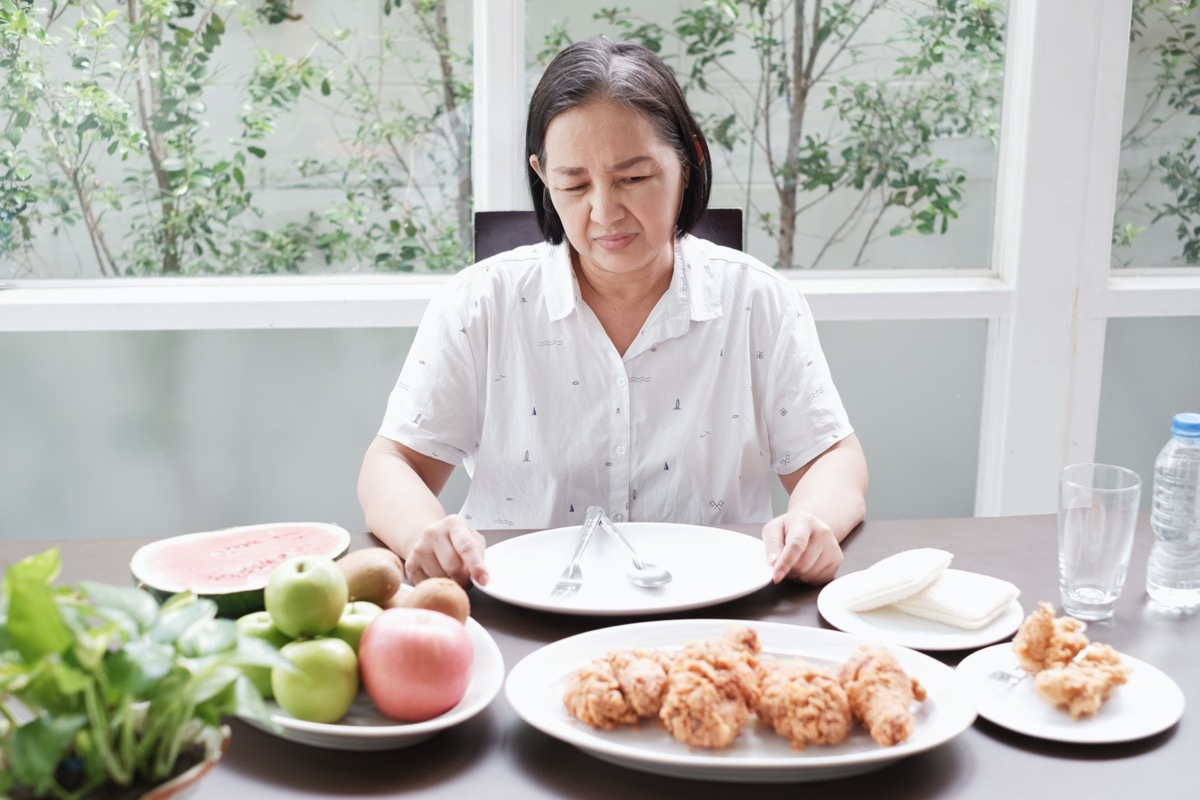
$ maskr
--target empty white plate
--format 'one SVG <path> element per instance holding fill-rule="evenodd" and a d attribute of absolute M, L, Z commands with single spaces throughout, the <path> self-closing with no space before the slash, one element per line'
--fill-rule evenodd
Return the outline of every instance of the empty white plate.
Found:
<path fill-rule="evenodd" d="M 662 587 L 642 588 L 629 583 L 625 571 L 630 562 L 627 552 L 601 530 L 596 531 L 581 561 L 583 586 L 575 595 L 555 597 L 550 594 L 576 545 L 581 528 L 574 526 L 521 535 L 488 547 L 484 558 L 490 575 L 488 584 L 476 586 L 483 592 L 511 604 L 551 612 L 581 615 L 628 615 L 653 614 L 701 608 L 745 596 L 769 584 L 771 576 L 762 541 L 756 537 L 719 528 L 675 523 L 630 522 L 617 524 L 643 560 L 669 568 L 674 580 Z"/>

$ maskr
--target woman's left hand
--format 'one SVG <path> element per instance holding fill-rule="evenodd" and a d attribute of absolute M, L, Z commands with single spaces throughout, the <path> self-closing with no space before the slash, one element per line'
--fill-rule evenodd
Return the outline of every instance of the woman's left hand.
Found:
<path fill-rule="evenodd" d="M 830 526 L 815 516 L 805 511 L 790 511 L 773 519 L 764 526 L 762 533 L 768 564 L 773 567 L 772 581 L 777 583 L 786 578 L 817 584 L 826 583 L 833 579 L 843 560 L 843 554 L 839 543 Z"/>

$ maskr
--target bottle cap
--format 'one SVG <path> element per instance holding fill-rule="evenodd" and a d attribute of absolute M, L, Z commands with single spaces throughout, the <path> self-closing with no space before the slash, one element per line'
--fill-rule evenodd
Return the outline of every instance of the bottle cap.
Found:
<path fill-rule="evenodd" d="M 1176 414 L 1173 418 L 1171 428 L 1171 432 L 1173 436 L 1179 436 L 1187 438 L 1200 438 L 1200 413 L 1188 412 Z"/>

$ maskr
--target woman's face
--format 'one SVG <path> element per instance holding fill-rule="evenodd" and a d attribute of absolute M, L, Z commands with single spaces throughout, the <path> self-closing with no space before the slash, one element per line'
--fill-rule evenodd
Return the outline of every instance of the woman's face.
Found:
<path fill-rule="evenodd" d="M 608 101 L 600 101 L 566 111 L 551 119 L 544 137 L 545 164 L 534 155 L 529 160 L 549 189 L 551 201 L 562 222 L 565 234 L 585 267 L 604 272 L 626 274 L 642 269 L 673 265 L 673 237 L 687 177 L 675 151 L 660 139 L 651 122 L 641 113 Z"/>

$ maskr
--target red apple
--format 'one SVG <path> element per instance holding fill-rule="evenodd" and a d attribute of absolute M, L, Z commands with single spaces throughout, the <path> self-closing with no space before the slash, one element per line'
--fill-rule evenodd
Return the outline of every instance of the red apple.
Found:
<path fill-rule="evenodd" d="M 473 662 L 473 645 L 463 623 L 443 613 L 420 608 L 392 608 L 384 611 L 371 621 L 362 635 L 359 647 L 359 663 L 363 684 L 370 698 L 383 714 L 400 721 L 417 722 L 433 718 L 453 708 L 464 696 L 470 681 Z"/>

